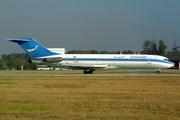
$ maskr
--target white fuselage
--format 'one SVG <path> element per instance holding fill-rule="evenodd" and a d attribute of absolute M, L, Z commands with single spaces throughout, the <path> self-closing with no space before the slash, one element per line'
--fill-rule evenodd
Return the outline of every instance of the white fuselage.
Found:
<path fill-rule="evenodd" d="M 142 69 L 158 69 L 169 68 L 175 65 L 167 60 L 169 59 L 167 58 L 162 56 L 154 55 L 140 55 L 122 54 L 65 54 L 61 55 L 57 55 L 41 57 L 41 58 L 62 57 L 62 62 L 56 63 L 54 63 L 50 64 L 54 66 L 73 67 L 87 68 L 91 68 L 98 69 L 96 68 L 107 69 L 116 69 L 120 68 L 135 69 L 139 68 Z"/>

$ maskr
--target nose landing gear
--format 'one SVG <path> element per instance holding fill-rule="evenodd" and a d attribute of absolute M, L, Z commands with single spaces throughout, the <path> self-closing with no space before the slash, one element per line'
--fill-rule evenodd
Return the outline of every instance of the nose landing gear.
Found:
<path fill-rule="evenodd" d="M 156 69 L 156 73 L 159 74 L 160 74 L 161 69 Z"/>

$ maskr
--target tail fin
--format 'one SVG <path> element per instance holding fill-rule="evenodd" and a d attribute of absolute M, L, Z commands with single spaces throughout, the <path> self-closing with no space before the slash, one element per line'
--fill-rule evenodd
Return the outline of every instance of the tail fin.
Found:
<path fill-rule="evenodd" d="M 14 42 L 20 45 L 21 48 L 32 58 L 43 57 L 52 55 L 56 55 L 59 53 L 55 53 L 50 51 L 45 47 L 37 42 L 32 38 L 20 38 L 16 39 L 9 39 L 10 42 Z"/>

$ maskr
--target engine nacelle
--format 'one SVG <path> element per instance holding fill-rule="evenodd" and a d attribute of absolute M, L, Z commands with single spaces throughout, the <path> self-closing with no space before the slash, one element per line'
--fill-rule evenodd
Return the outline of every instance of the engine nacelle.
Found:
<path fill-rule="evenodd" d="M 40 59 L 31 59 L 27 60 L 28 63 L 32 63 L 41 64 L 42 62 L 42 60 Z"/>
<path fill-rule="evenodd" d="M 62 57 L 56 57 L 52 58 L 45 58 L 41 61 L 45 62 L 49 62 L 52 63 L 57 62 L 61 62 L 62 61 Z"/>

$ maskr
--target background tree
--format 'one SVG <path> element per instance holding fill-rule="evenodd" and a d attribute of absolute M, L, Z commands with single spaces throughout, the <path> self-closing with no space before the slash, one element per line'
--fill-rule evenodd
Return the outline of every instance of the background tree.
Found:
<path fill-rule="evenodd" d="M 22 70 L 23 68 L 24 63 L 22 59 L 16 59 L 16 69 L 18 70 Z"/>
<path fill-rule="evenodd" d="M 79 50 L 79 54 L 86 54 L 88 53 L 84 50 Z"/>
<path fill-rule="evenodd" d="M 147 40 L 145 42 L 144 40 L 143 47 L 143 53 L 144 53 L 150 54 L 151 52 L 152 47 L 151 49 L 152 46 L 151 45 L 151 41 Z"/>
<path fill-rule="evenodd" d="M 7 60 L 9 59 L 9 55 L 5 54 L 3 54 L 2 53 L 1 58 L 6 61 Z"/>
<path fill-rule="evenodd" d="M 120 54 L 122 52 L 118 51 L 114 54 Z"/>
<path fill-rule="evenodd" d="M 68 51 L 67 54 L 79 54 L 79 51 L 75 50 L 70 50 L 72 51 Z"/>
<path fill-rule="evenodd" d="M 16 62 L 15 58 L 11 55 L 9 59 L 8 65 L 9 67 L 9 69 L 15 69 L 16 67 Z"/>
<path fill-rule="evenodd" d="M 179 54 L 178 48 L 179 50 L 180 46 L 177 46 L 177 40 L 174 40 L 174 44 L 172 50 L 172 54 Z"/>
<path fill-rule="evenodd" d="M 99 52 L 95 50 L 92 50 L 91 49 L 90 54 L 99 54 Z"/>
<path fill-rule="evenodd" d="M 105 51 L 101 51 L 98 53 L 103 54 L 112 54 L 112 52 Z"/>
<path fill-rule="evenodd" d="M 33 63 L 30 63 L 29 66 L 29 68 L 27 69 L 32 70 L 37 70 L 37 64 Z"/>
<path fill-rule="evenodd" d="M 161 55 L 165 54 L 167 49 L 167 46 L 165 45 L 163 40 L 160 40 L 159 43 L 158 53 Z"/>
<path fill-rule="evenodd" d="M 153 39 L 152 44 L 152 54 L 158 54 L 157 45 L 155 41 Z"/>
<path fill-rule="evenodd" d="M 133 51 L 129 50 L 126 51 L 125 49 L 122 53 L 123 54 L 133 54 Z"/>
<path fill-rule="evenodd" d="M 157 54 L 157 45 L 155 41 L 153 40 L 148 40 L 144 41 L 143 45 L 143 49 L 142 53 L 149 54 Z"/>
<path fill-rule="evenodd" d="M 5 61 L 2 59 L 0 59 L 0 69 L 4 70 L 8 69 L 8 68 Z"/>

